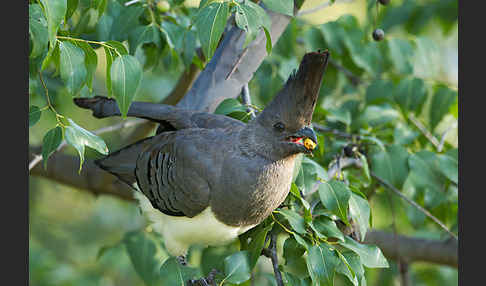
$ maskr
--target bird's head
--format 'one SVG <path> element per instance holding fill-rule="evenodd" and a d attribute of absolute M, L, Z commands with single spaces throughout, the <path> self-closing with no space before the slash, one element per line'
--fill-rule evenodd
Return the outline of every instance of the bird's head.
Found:
<path fill-rule="evenodd" d="M 299 153 L 311 154 L 317 145 L 317 137 L 311 126 L 312 115 L 315 107 L 321 84 L 324 71 L 327 65 L 329 54 L 327 50 L 323 52 L 315 52 L 307 53 L 302 60 L 297 72 L 292 73 L 284 86 L 262 112 L 249 124 L 253 126 L 255 138 L 260 144 L 259 148 L 274 158 L 283 158 L 287 156 Z"/>

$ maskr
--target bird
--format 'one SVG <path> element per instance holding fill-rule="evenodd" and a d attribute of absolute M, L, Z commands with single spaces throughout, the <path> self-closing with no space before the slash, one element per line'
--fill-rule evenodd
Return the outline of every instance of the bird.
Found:
<path fill-rule="evenodd" d="M 135 190 L 134 195 L 153 230 L 161 234 L 170 255 L 183 258 L 191 245 L 217 246 L 232 242 L 241 234 L 256 226 L 266 218 L 284 201 L 290 190 L 296 158 L 300 154 L 311 154 L 318 144 L 317 137 L 311 123 L 323 76 L 329 57 L 329 51 L 305 53 L 297 72 L 293 71 L 283 86 L 266 107 L 254 118 L 246 123 L 224 115 L 185 109 L 167 105 L 144 102 L 132 102 L 127 115 L 152 120 L 160 124 L 155 135 L 136 142 L 95 161 L 98 166 L 116 176 Z M 95 117 L 119 116 L 120 112 L 114 99 L 98 96 L 90 98 L 74 98 L 75 104 L 83 108 L 91 109 Z"/>

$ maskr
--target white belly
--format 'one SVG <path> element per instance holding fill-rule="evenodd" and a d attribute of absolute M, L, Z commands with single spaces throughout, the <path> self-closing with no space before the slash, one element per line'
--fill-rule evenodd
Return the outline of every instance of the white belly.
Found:
<path fill-rule="evenodd" d="M 166 215 L 154 208 L 150 202 L 143 193 L 135 191 L 134 196 L 139 201 L 142 211 L 147 217 L 153 230 L 159 233 L 163 236 L 165 243 L 167 249 L 171 255 L 176 256 L 185 255 L 189 247 L 196 244 L 207 246 L 213 246 L 222 245 L 230 242 L 237 238 L 237 236 L 256 226 L 235 227 L 226 225 L 216 219 L 210 207 L 206 208 L 203 212 L 192 218 L 172 216 Z"/>

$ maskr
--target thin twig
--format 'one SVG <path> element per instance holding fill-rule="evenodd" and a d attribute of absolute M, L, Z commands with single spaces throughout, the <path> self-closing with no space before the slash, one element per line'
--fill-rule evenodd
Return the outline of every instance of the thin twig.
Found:
<path fill-rule="evenodd" d="M 398 267 L 400 272 L 401 282 L 401 286 L 408 286 L 410 285 L 409 272 L 409 267 L 408 263 L 400 262 L 399 266 Z"/>
<path fill-rule="evenodd" d="M 126 6 L 128 6 L 134 4 L 138 2 L 140 2 L 140 0 L 133 0 L 129 1 L 123 4 Z"/>
<path fill-rule="evenodd" d="M 295 15 L 297 16 L 302 16 L 304 15 L 313 13 L 325 8 L 333 4 L 332 2 L 331 1 L 327 1 L 329 2 L 323 3 L 312 8 L 306 10 L 300 11 Z M 353 0 L 342 0 L 340 1 L 336 0 L 336 1 L 334 4 L 341 3 L 349 3 L 355 1 Z"/>
<path fill-rule="evenodd" d="M 276 235 L 275 233 L 271 233 L 271 238 L 269 248 L 270 259 L 271 259 L 275 276 L 277 283 L 278 286 L 284 286 L 281 273 L 278 266 L 277 250 L 276 243 Z"/>
<path fill-rule="evenodd" d="M 422 133 L 438 150 L 440 142 L 435 138 L 435 136 L 434 135 L 430 133 L 424 125 L 412 114 L 411 115 L 410 113 L 409 118 L 412 122 Z"/>
<path fill-rule="evenodd" d="M 144 119 L 140 119 L 136 119 L 127 121 L 123 121 L 114 125 L 109 126 L 98 129 L 92 132 L 96 135 L 99 135 L 104 133 L 111 132 L 121 129 L 134 126 L 148 121 Z M 33 168 L 42 160 L 42 156 L 38 155 L 35 155 L 34 159 L 29 163 L 29 171 Z M 66 145 L 67 147 L 67 143 L 64 139 L 63 141 L 53 153 L 57 152 L 64 148 Z"/>
<path fill-rule="evenodd" d="M 360 136 L 340 131 L 335 129 L 329 128 L 317 123 L 312 123 L 313 128 L 317 131 L 320 132 L 327 133 L 331 133 L 336 136 L 343 138 L 350 139 L 357 138 Z"/>
<path fill-rule="evenodd" d="M 372 172 L 370 172 L 371 176 L 376 179 L 379 183 L 386 187 L 400 197 L 423 213 L 431 219 L 455 239 L 458 240 L 457 236 L 449 230 L 445 224 L 443 223 L 437 218 L 428 211 L 419 205 L 414 201 L 405 196 L 405 195 L 392 185 L 383 179 Z"/>
<path fill-rule="evenodd" d="M 248 85 L 248 83 L 247 83 L 243 86 L 241 96 L 243 103 L 243 105 L 247 106 L 246 112 L 247 112 L 252 119 L 256 117 L 255 113 L 252 107 L 251 99 L 249 90 Z"/>
<path fill-rule="evenodd" d="M 337 69 L 342 72 L 346 75 L 353 85 L 356 86 L 362 83 L 362 80 L 352 72 L 332 59 L 329 59 L 329 63 Z"/>

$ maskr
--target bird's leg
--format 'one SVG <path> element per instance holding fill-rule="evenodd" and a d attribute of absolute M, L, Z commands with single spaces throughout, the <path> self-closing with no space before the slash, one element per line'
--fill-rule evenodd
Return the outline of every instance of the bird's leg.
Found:
<path fill-rule="evenodd" d="M 186 266 L 187 265 L 187 261 L 185 255 L 179 255 L 181 256 L 177 256 L 177 258 L 176 258 L 180 265 L 181 264 L 182 266 Z"/>
<path fill-rule="evenodd" d="M 216 274 L 222 274 L 219 270 L 215 269 L 213 269 L 208 273 L 207 277 L 205 277 L 195 280 L 189 280 L 188 282 L 189 286 L 215 286 L 217 285 L 215 279 Z"/>

